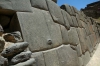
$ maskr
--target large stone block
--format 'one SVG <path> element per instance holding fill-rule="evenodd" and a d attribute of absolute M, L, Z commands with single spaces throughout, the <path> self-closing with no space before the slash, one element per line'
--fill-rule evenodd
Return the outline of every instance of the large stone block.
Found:
<path fill-rule="evenodd" d="M 49 10 L 48 9 L 47 5 L 46 0 L 40 0 L 42 1 L 38 0 L 29 0 L 31 1 L 31 5 L 34 7 L 45 10 Z"/>
<path fill-rule="evenodd" d="M 78 57 L 82 56 L 82 52 L 81 45 L 79 43 L 76 48 L 77 53 Z"/>
<path fill-rule="evenodd" d="M 74 24 L 73 25 L 74 27 L 78 27 L 78 23 L 75 16 L 71 16 L 72 20 Z"/>
<path fill-rule="evenodd" d="M 57 2 L 57 0 L 51 0 L 54 1 L 56 4 Z"/>
<path fill-rule="evenodd" d="M 60 63 L 59 61 L 60 65 L 61 66 L 78 66 L 78 59 L 77 52 L 72 49 L 71 49 L 70 45 L 63 45 L 59 47 L 57 51 L 59 59 Z"/>
<path fill-rule="evenodd" d="M 55 48 L 54 49 L 48 50 L 43 52 L 45 61 L 45 65 L 48 66 L 61 66 L 59 62 L 59 60 L 57 52 Z"/>
<path fill-rule="evenodd" d="M 90 53 L 93 51 L 93 45 L 92 44 L 89 36 L 87 36 L 86 39 L 88 49 Z"/>
<path fill-rule="evenodd" d="M 29 46 L 30 50 L 34 52 L 35 51 L 37 51 L 49 49 L 53 47 L 60 46 L 58 45 L 62 44 L 62 38 L 59 24 L 54 23 L 49 13 L 47 12 L 49 11 L 42 11 L 38 9 L 34 8 L 33 9 L 33 13 L 17 13 L 20 25 L 21 25 L 21 28 L 24 40 L 29 42 Z"/>
<path fill-rule="evenodd" d="M 42 12 L 44 15 L 45 21 L 47 24 L 47 25 L 50 35 L 51 38 L 47 40 L 49 41 L 49 40 L 53 43 L 51 45 L 54 47 L 56 47 L 62 44 L 62 38 L 60 26 L 59 24 L 55 23 L 54 22 L 51 17 L 48 11 L 42 11 Z"/>
<path fill-rule="evenodd" d="M 61 24 L 61 28 L 62 38 L 62 44 L 69 44 L 69 38 L 67 29 L 63 26 Z"/>
<path fill-rule="evenodd" d="M 63 10 L 60 11 L 62 11 L 63 19 L 64 17 L 65 26 L 67 29 L 71 29 L 70 28 L 69 22 L 67 16 L 67 12 Z"/>
<path fill-rule="evenodd" d="M 49 10 L 52 17 L 55 22 L 60 24 L 64 25 L 64 21 L 61 11 L 60 7 L 55 3 L 54 2 L 50 0 L 46 0 L 48 5 Z"/>
<path fill-rule="evenodd" d="M 73 45 L 75 46 L 79 44 L 80 44 L 78 34 L 75 28 L 73 27 L 72 26 L 68 32 L 69 42 L 72 46 Z"/>
<path fill-rule="evenodd" d="M 87 51 L 87 47 L 86 38 L 86 34 L 84 28 L 78 28 L 77 31 L 79 38 L 80 43 L 82 51 L 82 53 L 85 53 Z"/>
<path fill-rule="evenodd" d="M 86 66 L 90 59 L 90 55 L 88 51 L 85 53 L 86 54 L 82 56 L 83 61 L 83 65 Z"/>
<path fill-rule="evenodd" d="M 31 12 L 31 5 L 29 0 L 20 0 L 22 1 L 18 0 L 11 0 L 5 1 L 7 0 L 1 0 L 0 3 L 0 7 L 3 9 L 8 9 L 17 11 L 30 12 Z"/>
<path fill-rule="evenodd" d="M 8 60 L 0 55 L 0 66 L 7 66 L 8 64 Z"/>
<path fill-rule="evenodd" d="M 43 53 L 41 52 L 34 52 L 36 53 L 32 53 L 32 58 L 35 58 L 36 62 L 36 66 L 45 66 L 45 62 Z M 34 66 L 34 65 L 33 64 L 33 66 Z"/>
<path fill-rule="evenodd" d="M 66 4 L 65 4 L 61 6 L 61 9 L 63 9 L 71 15 L 73 15 L 71 8 L 72 7 Z"/>

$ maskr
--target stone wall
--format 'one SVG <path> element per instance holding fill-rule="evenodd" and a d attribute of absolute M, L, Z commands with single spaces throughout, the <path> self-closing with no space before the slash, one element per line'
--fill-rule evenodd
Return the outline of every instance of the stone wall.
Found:
<path fill-rule="evenodd" d="M 82 11 L 78 11 L 75 7 L 65 4 L 60 7 L 56 4 L 57 0 L 40 0 L 42 1 L 36 0 L 7 0 L 9 1 L 4 0 L 0 0 L 0 5 L 1 11 L 0 13 L 7 16 L 10 16 L 10 20 L 9 25 L 7 31 L 10 32 L 17 31 L 21 31 L 24 41 L 27 41 L 29 44 L 28 51 L 29 49 L 32 53 L 32 58 L 35 58 L 36 62 L 37 63 L 32 65 L 35 66 L 86 66 L 86 65 L 89 61 L 97 47 L 99 42 L 100 42 L 99 30 L 99 28 L 100 28 L 92 18 L 86 16 Z M 10 13 L 12 14 L 9 14 Z"/>

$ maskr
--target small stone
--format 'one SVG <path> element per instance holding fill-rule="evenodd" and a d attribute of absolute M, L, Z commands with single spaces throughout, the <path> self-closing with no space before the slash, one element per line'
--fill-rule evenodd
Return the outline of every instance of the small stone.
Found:
<path fill-rule="evenodd" d="M 22 42 L 23 40 L 20 32 L 18 31 L 14 31 L 16 32 L 13 32 L 12 31 L 11 36 L 12 34 L 17 42 Z"/>
<path fill-rule="evenodd" d="M 8 60 L 5 58 L 1 56 L 0 57 L 0 66 L 7 66 L 8 64 Z"/>
<path fill-rule="evenodd" d="M 23 62 L 30 59 L 32 53 L 29 51 L 25 52 L 23 52 L 19 54 L 12 58 L 11 63 L 12 64 L 16 64 L 22 62 Z"/>
<path fill-rule="evenodd" d="M 3 38 L 1 36 L 0 39 L 0 52 L 2 52 L 4 48 L 5 42 Z"/>
<path fill-rule="evenodd" d="M 28 43 L 26 42 L 19 42 L 21 43 L 16 43 L 8 47 L 2 51 L 1 55 L 7 58 L 13 57 L 15 55 L 23 51 L 28 47 Z"/>
<path fill-rule="evenodd" d="M 6 33 L 2 35 L 6 42 L 11 42 L 16 43 L 17 42 L 13 35 L 10 34 L 12 33 Z"/>

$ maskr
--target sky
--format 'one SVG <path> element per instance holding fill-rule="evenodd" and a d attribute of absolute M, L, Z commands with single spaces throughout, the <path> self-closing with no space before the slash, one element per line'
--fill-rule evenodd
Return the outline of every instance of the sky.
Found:
<path fill-rule="evenodd" d="M 91 4 L 90 3 L 98 1 L 99 0 L 58 0 L 58 5 L 61 6 L 62 4 L 66 4 L 76 7 L 79 11 L 81 8 L 85 8 L 87 4 Z"/>

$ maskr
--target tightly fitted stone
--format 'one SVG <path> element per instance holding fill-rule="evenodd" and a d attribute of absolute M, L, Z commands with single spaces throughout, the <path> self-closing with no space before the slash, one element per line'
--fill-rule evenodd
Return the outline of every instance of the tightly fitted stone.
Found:
<path fill-rule="evenodd" d="M 0 66 L 7 66 L 8 64 L 8 60 L 5 58 L 1 56 L 0 57 Z"/>
<path fill-rule="evenodd" d="M 17 55 L 11 59 L 11 64 L 16 64 L 20 62 L 23 62 L 29 59 L 30 59 L 32 53 L 29 51 L 25 52 L 23 52 Z"/>
<path fill-rule="evenodd" d="M 26 12 L 31 12 L 31 5 L 30 0 L 2 0 L 4 1 L 0 0 L 0 7 L 3 9 L 8 9 L 17 11 Z"/>
<path fill-rule="evenodd" d="M 3 51 L 5 43 L 4 39 L 1 37 L 0 38 L 0 53 Z"/>
<path fill-rule="evenodd" d="M 15 65 L 10 65 L 13 66 L 30 66 L 34 65 L 32 66 L 36 65 L 36 62 L 34 58 L 32 58 L 24 62 L 19 63 Z"/>
<path fill-rule="evenodd" d="M 40 0 L 42 1 L 38 0 L 29 0 L 31 1 L 31 5 L 34 7 L 45 10 L 48 10 L 47 3 L 46 5 L 46 0 Z"/>
<path fill-rule="evenodd" d="M 19 42 L 21 43 L 16 43 L 8 47 L 2 51 L 1 55 L 8 58 L 9 57 L 11 57 L 18 53 L 22 52 L 23 51 L 28 47 L 28 43 L 26 42 Z"/>
<path fill-rule="evenodd" d="M 54 21 L 57 23 L 64 25 L 64 21 L 63 18 L 60 7 L 55 3 L 53 1 L 49 0 L 47 0 L 47 3 L 49 11 Z"/>
<path fill-rule="evenodd" d="M 57 0 L 51 0 L 54 1 L 56 4 L 57 2 Z"/>

